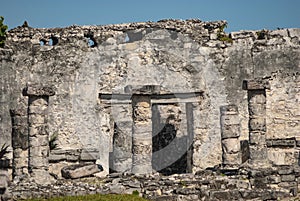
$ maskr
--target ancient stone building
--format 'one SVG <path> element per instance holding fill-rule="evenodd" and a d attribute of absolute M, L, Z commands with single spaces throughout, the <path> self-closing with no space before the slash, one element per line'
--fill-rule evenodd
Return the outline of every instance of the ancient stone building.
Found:
<path fill-rule="evenodd" d="M 13 177 L 28 174 L 35 178 L 48 178 L 50 172 L 61 176 L 60 171 L 64 166 L 80 162 L 89 162 L 101 164 L 105 173 L 116 172 L 149 173 L 157 171 L 167 175 L 185 173 L 192 173 L 217 166 L 230 169 L 239 167 L 246 163 L 255 167 L 264 167 L 293 166 L 299 164 L 300 134 L 300 29 L 286 29 L 270 31 L 244 31 L 231 33 L 227 36 L 223 31 L 226 22 L 203 22 L 199 20 L 164 20 L 155 22 L 100 26 L 73 26 L 65 28 L 39 29 L 18 27 L 8 32 L 5 48 L 0 49 L 1 64 L 0 71 L 1 81 L 0 86 L 0 142 L 11 144 Z"/>

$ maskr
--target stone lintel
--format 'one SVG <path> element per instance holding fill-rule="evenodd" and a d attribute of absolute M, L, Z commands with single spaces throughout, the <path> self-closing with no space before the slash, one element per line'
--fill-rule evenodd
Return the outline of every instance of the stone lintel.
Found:
<path fill-rule="evenodd" d="M 160 86 L 158 85 L 129 85 L 124 88 L 125 93 L 133 94 L 148 95 L 155 94 L 159 94 L 161 90 L 160 91 Z"/>
<path fill-rule="evenodd" d="M 49 86 L 38 84 L 26 84 L 28 85 L 24 88 L 23 93 L 24 96 L 51 96 L 55 95 L 54 87 L 53 86 Z"/>
<path fill-rule="evenodd" d="M 270 86 L 268 80 L 262 79 L 257 79 L 253 80 L 244 80 L 243 83 L 243 89 L 246 90 L 261 90 L 270 89 Z"/>

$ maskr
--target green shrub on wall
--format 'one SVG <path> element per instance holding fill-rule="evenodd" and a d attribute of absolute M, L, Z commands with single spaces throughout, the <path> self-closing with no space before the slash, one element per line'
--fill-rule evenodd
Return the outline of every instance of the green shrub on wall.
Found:
<path fill-rule="evenodd" d="M 3 24 L 4 18 L 3 16 L 0 16 L 0 47 L 4 47 L 6 36 L 6 31 L 8 28 L 8 26 Z"/>

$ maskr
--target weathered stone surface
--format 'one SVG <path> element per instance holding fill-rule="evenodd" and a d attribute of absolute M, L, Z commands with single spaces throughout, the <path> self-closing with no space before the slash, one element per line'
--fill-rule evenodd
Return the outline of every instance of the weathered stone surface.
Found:
<path fill-rule="evenodd" d="M 250 132 L 249 137 L 249 141 L 251 145 L 255 145 L 262 146 L 267 144 L 268 146 L 268 142 L 266 142 L 266 136 L 264 132 L 257 131 L 255 132 Z"/>
<path fill-rule="evenodd" d="M 0 196 L 2 193 L 3 195 L 6 190 L 8 186 L 9 178 L 8 171 L 0 169 Z"/>
<path fill-rule="evenodd" d="M 223 106 L 220 108 L 221 114 L 222 115 L 237 115 L 238 113 L 238 107 L 235 105 L 226 105 L 228 106 Z"/>
<path fill-rule="evenodd" d="M 248 140 L 242 140 L 241 142 L 240 140 L 241 152 L 241 162 L 243 163 L 247 161 L 248 161 L 248 160 L 250 157 L 249 142 Z"/>
<path fill-rule="evenodd" d="M 281 177 L 277 175 L 272 175 L 268 176 L 268 182 L 272 184 L 277 184 L 281 182 Z"/>
<path fill-rule="evenodd" d="M 32 95 L 37 96 L 51 96 L 55 95 L 55 91 L 53 87 L 54 86 L 44 86 L 37 84 L 28 84 L 24 90 L 24 95 L 28 96 Z"/>
<path fill-rule="evenodd" d="M 150 97 L 149 95 L 133 95 L 132 98 L 133 117 L 132 142 L 132 167 L 131 172 L 137 174 L 146 174 L 152 172 L 152 124 L 151 115 L 152 117 Z"/>
<path fill-rule="evenodd" d="M 224 125 L 222 131 L 222 139 L 231 138 L 235 138 L 240 136 L 240 124 L 237 124 L 233 125 Z"/>
<path fill-rule="evenodd" d="M 240 142 L 238 138 L 228 138 L 230 139 L 226 139 L 222 140 L 223 153 L 224 152 L 226 154 L 235 154 L 240 152 Z"/>
<path fill-rule="evenodd" d="M 152 134 L 151 113 L 153 103 L 158 104 L 173 105 L 170 110 L 182 103 L 186 103 L 186 118 L 181 118 L 183 123 L 177 123 L 177 116 L 167 119 L 174 128 L 167 132 L 169 137 L 178 136 L 187 144 L 192 143 L 187 152 L 191 157 L 189 170 L 196 171 L 214 167 L 222 163 L 222 139 L 238 137 L 242 140 L 249 140 L 255 148 L 250 151 L 250 158 L 263 158 L 265 151 L 257 152 L 265 143 L 250 137 L 251 132 L 261 131 L 265 133 L 266 139 L 288 139 L 298 136 L 300 127 L 299 118 L 299 33 L 297 29 L 258 32 L 246 31 L 230 34 L 232 43 L 219 40 L 220 31 L 226 22 L 203 22 L 199 20 L 162 20 L 164 21 L 104 26 L 92 26 L 45 29 L 19 27 L 8 32 L 5 48 L 0 49 L 1 66 L 0 109 L 0 142 L 11 143 L 11 131 L 19 126 L 18 134 L 24 131 L 29 131 L 31 137 L 47 136 L 54 133 L 58 134 L 58 149 L 99 149 L 99 159 L 108 173 L 110 156 L 113 151 L 114 124 L 127 119 L 125 110 L 113 106 L 117 104 L 131 106 L 132 101 L 124 89 L 127 86 L 139 86 L 128 91 L 137 95 L 148 92 L 153 100 L 144 102 L 130 116 L 144 121 L 134 123 L 133 127 L 135 134 Z M 276 167 L 276 155 L 281 152 L 286 152 L 287 161 L 279 164 L 296 164 L 299 158 L 299 151 L 294 147 L 280 147 L 281 143 L 267 151 L 273 156 L 264 158 L 267 162 L 270 158 Z M 13 108 L 21 109 L 17 114 L 29 115 L 27 125 L 23 117 L 17 120 L 13 126 L 9 112 Z M 122 99 L 118 101 L 101 99 L 100 94 L 118 94 Z M 224 117 L 224 129 L 220 123 L 220 113 L 234 116 L 237 111 L 236 117 Z M 89 47 L 86 41 L 89 37 L 95 41 L 95 46 Z M 247 92 L 242 90 L 242 80 L 250 80 L 246 84 Z M 237 106 L 221 111 L 221 107 L 228 104 Z M 136 153 L 144 152 L 144 148 L 134 148 Z M 29 83 L 24 93 L 30 96 L 23 97 L 21 91 Z M 114 153 L 126 156 L 118 148 Z M 146 119 L 149 124 L 143 128 L 139 126 L 145 123 Z M 71 155 L 72 160 L 78 161 L 79 157 Z M 44 97 L 53 95 L 54 88 L 57 95 L 50 98 Z M 51 38 L 55 42 L 52 46 L 48 44 Z M 44 151 L 35 150 L 40 153 L 34 155 L 41 156 Z M 44 46 L 39 46 L 40 40 L 45 42 Z M 184 93 L 190 96 L 177 98 Z M 23 156 L 22 152 L 16 151 L 16 155 Z M 238 136 L 238 124 L 240 124 L 240 132 Z M 25 137 L 17 134 L 19 139 Z M 185 111 L 180 109 L 181 116 Z M 53 89 L 46 88 L 53 85 Z"/>
<path fill-rule="evenodd" d="M 124 93 L 135 94 L 141 94 L 145 95 L 148 94 L 150 95 L 155 94 L 159 94 L 160 92 L 160 85 L 138 85 L 140 86 L 134 85 L 136 86 L 128 85 L 130 86 L 126 86 L 124 90 L 126 92 Z"/>
<path fill-rule="evenodd" d="M 284 182 L 288 182 L 295 181 L 295 175 L 281 175 L 281 181 Z"/>
<path fill-rule="evenodd" d="M 48 171 L 43 168 L 39 168 L 41 169 L 33 169 L 30 173 L 31 177 L 36 184 L 41 185 L 50 184 L 55 182 L 55 179 L 51 176 L 50 175 Z"/>
<path fill-rule="evenodd" d="M 251 118 L 249 121 L 249 128 L 253 131 L 266 131 L 266 122 L 265 118 Z"/>
<path fill-rule="evenodd" d="M 295 164 L 297 159 L 295 158 L 294 154 L 294 150 L 292 149 L 286 149 L 284 150 L 275 148 L 273 149 L 268 149 L 268 159 L 275 165 L 291 165 Z"/>
<path fill-rule="evenodd" d="M 238 154 L 229 154 L 223 155 L 223 164 L 228 165 L 239 165 L 241 162 L 241 156 L 238 152 Z"/>
<path fill-rule="evenodd" d="M 32 196 L 46 199 L 50 197 L 55 197 L 59 195 L 70 195 L 93 194 L 97 193 L 102 194 L 122 193 L 131 194 L 135 191 L 145 198 L 163 200 L 242 200 L 246 199 L 257 200 L 274 200 L 279 198 L 294 199 L 297 191 L 297 182 L 278 182 L 277 178 L 272 180 L 276 181 L 271 185 L 270 174 L 276 173 L 276 168 L 270 169 L 258 169 L 249 173 L 245 172 L 238 175 L 232 175 L 228 176 L 219 174 L 210 170 L 203 170 L 201 175 L 187 174 L 177 174 L 166 177 L 159 174 L 138 175 L 115 173 L 111 174 L 104 178 L 92 178 L 92 177 L 73 180 L 60 180 L 55 183 L 49 184 L 36 184 L 28 180 L 20 183 L 14 183 L 7 188 L 10 193 L 10 198 L 18 199 L 22 198 L 24 199 Z M 245 178 L 240 177 L 245 175 Z M 263 175 L 270 175 L 266 177 Z"/>
<path fill-rule="evenodd" d="M 99 165 L 93 164 L 80 164 L 78 165 L 73 165 L 67 166 L 63 168 L 62 167 L 61 173 L 64 178 L 71 179 L 81 178 L 83 177 L 90 176 L 101 171 L 102 171 L 102 167 L 97 166 Z"/>
<path fill-rule="evenodd" d="M 65 160 L 68 161 L 78 161 L 80 159 L 81 149 L 76 149 L 62 150 L 58 149 L 56 150 L 51 150 L 51 151 L 49 155 L 49 162 L 56 162 Z"/>
<path fill-rule="evenodd" d="M 244 89 L 249 90 L 263 90 L 267 88 L 269 88 L 269 84 L 267 80 L 248 80 L 243 83 L 244 85 Z"/>
<path fill-rule="evenodd" d="M 83 161 L 94 161 L 98 159 L 99 157 L 99 150 L 95 149 L 83 149 L 80 155 L 80 160 Z"/>
<path fill-rule="evenodd" d="M 291 147 L 291 148 L 295 147 L 296 143 L 295 139 L 277 139 L 273 140 L 267 140 L 267 142 L 266 142 L 268 147 Z"/>
<path fill-rule="evenodd" d="M 221 121 L 223 125 L 235 125 L 240 124 L 239 116 L 237 115 L 224 115 L 221 117 Z"/>
<path fill-rule="evenodd" d="M 267 147 L 265 146 L 249 146 L 250 154 L 250 158 L 255 164 L 255 160 L 262 161 L 266 161 L 266 159 L 268 159 Z"/>

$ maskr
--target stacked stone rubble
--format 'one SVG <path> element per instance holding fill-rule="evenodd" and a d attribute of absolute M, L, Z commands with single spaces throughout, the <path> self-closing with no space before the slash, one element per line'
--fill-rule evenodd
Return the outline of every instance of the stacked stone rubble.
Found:
<path fill-rule="evenodd" d="M 248 92 L 248 99 L 249 121 L 249 143 L 250 159 L 250 163 L 254 165 L 263 165 L 263 166 L 268 164 L 267 148 L 266 141 L 266 92 L 265 90 L 268 85 L 267 81 L 261 80 L 250 80 L 244 82 L 244 87 Z"/>
<path fill-rule="evenodd" d="M 223 161 L 223 165 L 227 166 L 228 167 L 238 167 L 241 163 L 240 142 L 239 138 L 240 134 L 240 125 L 237 106 L 233 105 L 227 105 L 229 106 L 225 106 L 221 107 L 221 128 L 222 142 L 222 146 L 223 156 L 222 154 Z"/>
<path fill-rule="evenodd" d="M 247 169 L 241 169 L 233 176 L 231 171 L 221 171 L 223 170 L 214 171 L 208 170 L 200 171 L 195 174 L 176 174 L 167 177 L 159 174 L 143 175 L 137 175 L 135 176 L 118 173 L 113 173 L 102 179 L 89 178 L 79 179 L 72 181 L 68 180 L 66 181 L 62 180 L 55 184 L 38 186 L 30 183 L 25 183 L 14 184 L 8 188 L 12 193 L 11 197 L 15 200 L 34 197 L 45 198 L 54 197 L 62 195 L 78 195 L 93 194 L 97 193 L 102 194 L 131 194 L 135 191 L 139 192 L 142 196 L 150 200 L 222 200 L 226 201 L 231 200 L 296 200 L 291 197 L 297 195 L 297 181 L 300 177 L 299 172 L 299 167 L 290 167 L 285 166 L 281 167 L 273 168 Z"/>
<path fill-rule="evenodd" d="M 47 87 L 36 85 L 29 85 L 25 90 L 25 95 L 28 96 L 28 131 L 29 139 L 28 137 L 29 149 L 29 162 L 28 164 L 30 173 L 37 183 L 43 182 L 49 182 L 50 176 L 48 172 L 49 163 L 48 159 L 49 153 L 49 136 L 47 130 L 47 121 L 49 97 L 55 94 L 51 87 Z"/>

